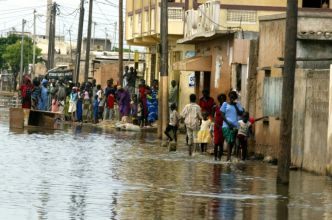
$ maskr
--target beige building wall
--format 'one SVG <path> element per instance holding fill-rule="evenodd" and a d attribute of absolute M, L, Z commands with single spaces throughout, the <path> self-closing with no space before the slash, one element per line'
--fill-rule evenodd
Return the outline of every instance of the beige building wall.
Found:
<path fill-rule="evenodd" d="M 328 122 L 328 126 L 327 143 L 327 166 L 326 170 L 328 175 L 332 176 L 332 66 L 331 64 L 330 70 L 330 74 L 329 97 L 329 109 Z"/>
<path fill-rule="evenodd" d="M 257 6 L 261 6 L 272 7 L 270 6 L 277 7 L 286 7 L 287 3 L 287 0 L 249 0 L 251 1 L 245 0 L 236 0 L 238 1 L 230 0 L 220 0 L 220 3 L 224 5 L 238 5 Z M 193 2 L 195 1 L 199 4 L 202 4 L 207 2 L 209 0 L 189 0 L 189 8 L 190 10 L 193 6 Z M 298 6 L 301 8 L 303 4 L 303 0 L 298 0 Z M 332 8 L 332 2 L 330 2 L 329 8 Z"/>
<path fill-rule="evenodd" d="M 160 0 L 126 0 L 126 32 L 125 36 L 128 44 L 139 46 L 144 46 L 146 49 L 146 54 L 145 59 L 146 67 L 144 75 L 144 79 L 149 86 L 153 79 L 159 79 L 160 57 L 158 45 L 160 41 Z M 176 0 L 169 4 L 168 38 L 169 50 L 169 83 L 172 80 L 180 81 L 181 73 L 178 71 L 173 70 L 173 63 L 183 59 L 185 52 L 190 51 L 194 51 L 194 46 L 190 45 L 180 45 L 176 44 L 177 40 L 183 37 L 183 20 L 185 1 L 183 0 Z M 186 90 L 185 83 L 182 91 Z"/>
<path fill-rule="evenodd" d="M 330 136 L 325 134 L 329 127 L 327 123 L 329 101 L 328 103 L 329 85 L 328 72 L 319 67 L 320 61 L 311 64 L 307 69 L 301 69 L 301 62 L 297 62 L 297 68 L 295 84 L 295 92 L 293 118 L 292 139 L 292 163 L 306 170 L 312 171 L 320 174 L 331 173 L 331 166 L 325 164 L 329 163 L 327 155 L 331 152 L 329 146 Z M 279 61 L 278 57 L 284 57 L 285 38 L 285 14 L 266 17 L 262 17 L 260 21 L 260 30 L 258 68 L 256 92 L 255 113 L 256 118 L 264 116 L 264 108 L 267 103 L 264 103 L 264 80 L 267 78 L 282 78 L 282 72 L 283 62 Z M 271 156 L 277 158 L 280 145 L 280 115 L 278 116 L 270 116 L 268 121 L 255 123 L 255 153 Z M 300 39 L 302 33 L 308 32 L 308 25 L 312 28 L 313 33 L 329 31 L 330 27 L 330 13 L 299 12 L 299 16 L 298 35 Z M 298 40 L 297 57 L 303 57 L 303 51 L 308 51 L 312 52 L 321 58 L 320 54 L 324 49 L 315 49 L 317 45 L 330 45 L 331 39 L 325 39 L 321 41 L 317 40 L 318 35 L 314 35 L 311 40 Z M 308 45 L 302 45 L 303 41 L 312 43 Z M 281 94 L 275 94 L 273 97 L 279 96 Z"/>
<path fill-rule="evenodd" d="M 260 69 L 257 74 L 256 101 L 255 107 L 256 105 L 255 118 L 264 117 L 263 108 L 264 80 L 266 76 L 266 71 L 262 68 L 268 68 L 271 75 L 269 77 L 282 77 L 282 68 L 272 68 L 277 64 L 282 64 L 278 59 L 278 57 L 283 57 L 284 51 L 284 43 L 285 27 L 284 29 L 285 21 L 283 20 L 276 20 L 269 23 L 262 21 L 260 23 L 259 55 L 258 60 L 258 65 Z M 277 158 L 278 154 L 280 131 L 280 118 L 270 117 L 268 123 L 265 123 L 262 121 L 255 123 L 255 136 L 256 140 L 255 153 L 260 154 L 271 156 Z"/>
<path fill-rule="evenodd" d="M 107 86 L 107 80 L 111 79 L 111 77 L 114 81 L 115 84 L 119 79 L 118 76 L 118 71 L 119 69 L 117 60 L 112 62 L 99 64 L 97 69 L 95 70 L 94 77 L 96 79 L 96 83 L 101 85 L 102 87 L 103 88 Z"/>
<path fill-rule="evenodd" d="M 196 45 L 197 56 L 212 56 L 212 62 L 210 76 L 210 95 L 216 100 L 217 96 L 221 93 L 227 94 L 231 88 L 231 67 L 230 63 L 232 58 L 230 50 L 233 46 L 232 35 L 228 37 L 227 36 L 221 37 L 215 40 L 207 41 Z M 202 94 L 201 90 L 205 88 L 200 88 L 197 95 L 201 96 Z M 219 66 L 217 63 L 217 59 L 220 64 Z M 220 71 L 220 74 L 217 74 L 217 71 Z"/>
<path fill-rule="evenodd" d="M 189 98 L 190 94 L 194 94 L 195 92 L 195 87 L 189 87 L 189 77 L 195 72 L 189 71 L 181 71 L 181 73 L 179 76 L 179 104 L 178 108 L 180 112 L 181 112 L 185 105 L 190 103 Z"/>

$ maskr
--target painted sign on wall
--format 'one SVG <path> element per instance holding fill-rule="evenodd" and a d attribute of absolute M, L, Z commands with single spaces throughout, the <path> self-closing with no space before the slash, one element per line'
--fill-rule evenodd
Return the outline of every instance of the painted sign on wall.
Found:
<path fill-rule="evenodd" d="M 195 77 L 195 73 L 193 72 L 188 76 L 189 86 L 190 87 L 195 87 L 196 83 Z"/>

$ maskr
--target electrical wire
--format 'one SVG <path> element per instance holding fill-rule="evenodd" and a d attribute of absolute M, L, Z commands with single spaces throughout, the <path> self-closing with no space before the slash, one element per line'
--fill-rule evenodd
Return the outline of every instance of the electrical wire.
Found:
<path fill-rule="evenodd" d="M 204 16 L 206 18 L 211 22 L 216 25 L 220 27 L 228 30 L 233 29 L 242 29 L 241 26 L 231 27 L 233 26 L 224 26 L 218 23 L 217 23 L 214 21 L 208 16 L 207 16 L 203 10 L 200 9 L 202 8 L 198 8 L 199 10 Z"/>
<path fill-rule="evenodd" d="M 98 4 L 96 4 L 98 8 L 104 17 L 104 19 L 106 19 L 110 24 L 114 22 L 113 20 L 113 22 L 108 19 L 108 18 L 100 7 L 98 2 L 95 2 Z"/>

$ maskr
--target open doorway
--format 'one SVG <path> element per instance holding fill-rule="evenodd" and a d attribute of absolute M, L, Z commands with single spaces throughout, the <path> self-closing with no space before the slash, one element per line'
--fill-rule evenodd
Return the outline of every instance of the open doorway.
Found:
<path fill-rule="evenodd" d="M 208 89 L 210 92 L 210 84 L 211 76 L 211 72 L 207 71 L 206 72 L 202 72 L 196 71 L 195 74 L 195 79 L 196 83 L 195 92 L 198 97 L 200 97 L 202 95 L 202 91 L 205 89 Z"/>
<path fill-rule="evenodd" d="M 328 8 L 329 6 L 330 0 L 303 0 L 302 7 L 305 8 Z"/>

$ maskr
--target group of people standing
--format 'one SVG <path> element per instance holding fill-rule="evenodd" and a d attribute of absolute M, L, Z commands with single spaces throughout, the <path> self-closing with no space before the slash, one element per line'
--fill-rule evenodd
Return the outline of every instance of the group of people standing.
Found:
<path fill-rule="evenodd" d="M 65 114 L 67 120 L 82 122 L 90 122 L 97 123 L 101 120 L 110 120 L 115 119 L 131 121 L 135 124 L 143 127 L 154 123 L 158 118 L 158 81 L 154 81 L 151 87 L 147 86 L 144 80 L 141 80 L 137 90 L 136 85 L 137 77 L 133 68 L 126 68 L 127 74 L 125 74 L 126 86 L 122 87 L 118 83 L 114 83 L 113 79 L 108 80 L 106 88 L 102 88 L 101 85 L 96 85 L 96 80 L 76 85 L 69 81 L 59 80 L 49 80 L 45 78 L 35 78 L 32 83 L 28 75 L 24 75 L 22 84 L 20 87 L 20 92 L 22 100 L 22 107 L 42 111 L 51 111 L 57 113 Z"/>
<path fill-rule="evenodd" d="M 155 80 L 150 87 L 146 85 L 144 80 L 141 80 L 137 90 L 136 86 L 137 74 L 133 68 L 130 69 L 126 67 L 125 71 L 126 87 L 114 84 L 113 79 L 108 80 L 106 88 L 102 89 L 101 85 L 96 85 L 96 80 L 76 85 L 70 82 L 61 80 L 48 82 L 50 80 L 35 78 L 32 83 L 28 75 L 23 76 L 23 83 L 20 88 L 22 100 L 22 108 L 28 108 L 44 111 L 50 111 L 64 114 L 67 120 L 82 122 L 90 122 L 97 123 L 101 120 L 107 120 L 118 119 L 127 122 L 128 118 L 134 124 L 142 127 L 154 123 L 158 118 L 158 81 Z M 234 145 L 238 143 L 240 156 L 244 161 L 247 157 L 247 141 L 250 134 L 252 124 L 256 121 L 249 117 L 249 113 L 245 111 L 238 100 L 238 95 L 236 91 L 231 91 L 228 95 L 228 102 L 225 94 L 220 94 L 217 98 L 217 104 L 210 95 L 209 90 L 204 89 L 202 93 L 203 95 L 197 102 L 197 98 L 195 94 L 189 95 L 190 103 L 186 105 L 179 115 L 177 111 L 178 99 L 178 89 L 177 82 L 173 79 L 169 93 L 169 103 L 170 111 L 169 124 L 165 131 L 166 135 L 170 141 L 174 140 L 177 141 L 177 132 L 180 121 L 184 121 L 186 131 L 187 143 L 189 147 L 189 154 L 192 155 L 193 150 L 200 146 L 202 152 L 206 152 L 209 143 L 214 143 L 214 156 L 215 160 L 220 160 L 223 153 L 224 142 L 227 142 L 227 160 L 230 160 Z"/>
<path fill-rule="evenodd" d="M 166 129 L 165 133 L 171 142 L 173 139 L 169 132 L 173 130 L 173 136 L 176 142 L 176 133 L 180 121 L 184 121 L 186 129 L 186 137 L 189 148 L 189 156 L 200 146 L 202 152 L 206 152 L 208 144 L 213 143 L 214 145 L 214 156 L 215 160 L 221 160 L 223 152 L 224 142 L 227 142 L 227 161 L 230 161 L 234 146 L 237 146 L 236 153 L 242 160 L 246 160 L 247 156 L 248 138 L 250 134 L 252 125 L 255 121 L 255 119 L 249 118 L 249 113 L 245 111 L 238 100 L 238 95 L 236 91 L 231 91 L 228 95 L 228 102 L 225 94 L 221 94 L 217 97 L 218 103 L 216 103 L 210 95 L 209 90 L 206 89 L 202 91 L 203 95 L 197 102 L 197 98 L 195 94 L 189 95 L 190 103 L 186 105 L 179 115 L 176 110 L 175 105 L 171 104 L 170 119 L 168 127 Z"/>

